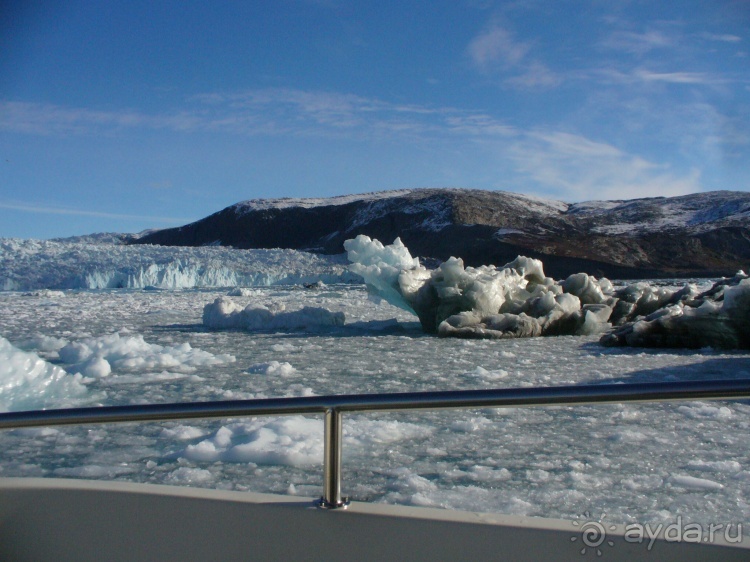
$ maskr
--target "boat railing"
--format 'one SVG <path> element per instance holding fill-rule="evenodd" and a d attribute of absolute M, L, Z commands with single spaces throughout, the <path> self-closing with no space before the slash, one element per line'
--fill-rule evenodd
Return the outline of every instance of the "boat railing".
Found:
<path fill-rule="evenodd" d="M 169 421 L 192 419 L 227 418 L 279 415 L 322 414 L 324 419 L 323 494 L 318 503 L 320 507 L 332 509 L 348 506 L 348 499 L 342 496 L 341 485 L 343 418 L 345 413 L 363 412 L 485 408 L 510 408 L 548 406 L 568 406 L 610 403 L 631 403 L 700 400 L 729 400 L 750 398 L 750 379 L 736 379 L 651 383 L 570 385 L 518 388 L 322 396 L 159 404 L 74 408 L 0 413 L 0 429 L 111 423 Z"/>

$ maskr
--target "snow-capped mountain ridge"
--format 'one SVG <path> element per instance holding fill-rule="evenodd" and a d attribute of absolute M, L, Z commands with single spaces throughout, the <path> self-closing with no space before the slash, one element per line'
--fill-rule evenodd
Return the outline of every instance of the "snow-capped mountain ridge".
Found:
<path fill-rule="evenodd" d="M 248 200 L 237 203 L 232 206 L 239 215 L 249 212 L 261 210 L 276 209 L 301 208 L 307 209 L 311 208 L 327 206 L 343 205 L 358 202 L 375 201 L 401 195 L 409 195 L 415 191 L 406 189 L 402 190 L 385 191 L 351 195 L 336 196 L 325 198 L 288 198 L 256 199 Z"/>
<path fill-rule="evenodd" d="M 450 194 L 459 194 L 473 192 L 482 192 L 482 190 L 476 190 L 457 188 L 421 188 L 419 189 L 412 189 L 390 190 L 349 195 L 335 196 L 324 198 L 289 198 L 254 199 L 239 202 L 231 206 L 239 214 L 260 210 L 277 209 L 302 208 L 307 209 L 319 207 L 337 206 L 355 203 L 366 203 L 382 201 L 402 197 L 417 201 L 429 198 L 437 193 Z M 537 205 L 541 207 L 549 207 L 553 210 L 564 212 L 570 206 L 566 202 L 511 192 L 496 191 L 508 197 L 517 199 L 531 205 Z"/>
<path fill-rule="evenodd" d="M 670 198 L 662 197 L 615 201 L 597 201 L 577 203 L 570 206 L 568 213 L 585 222 L 590 221 L 592 231 L 613 234 L 617 234 L 629 231 L 650 232 L 680 228 L 688 228 L 705 231 L 735 223 L 739 225 L 746 224 L 750 218 L 750 197 L 745 192 L 715 191 Z"/>
<path fill-rule="evenodd" d="M 634 200 L 569 203 L 507 192 L 449 188 L 388 191 L 328 198 L 255 200 L 239 203 L 194 223 L 145 235 L 135 242 L 197 247 L 218 241 L 239 248 L 288 248 L 331 254 L 343 252 L 343 242 L 361 233 L 388 242 L 400 237 L 417 255 L 444 260 L 451 256 L 461 257 L 468 265 L 503 264 L 520 254 L 541 258 L 555 277 L 582 271 L 616 277 L 729 275 L 750 262 L 750 193 L 719 191 L 668 198 L 660 197 Z"/>
<path fill-rule="evenodd" d="M 745 192 L 715 191 L 668 198 L 658 197 L 629 200 L 597 200 L 573 203 L 510 192 L 496 191 L 492 192 L 454 188 L 436 189 L 410 189 L 386 191 L 322 198 L 296 198 L 256 199 L 240 202 L 232 206 L 238 215 L 261 210 L 308 209 L 356 204 L 363 204 L 372 214 L 362 211 L 351 227 L 358 226 L 387 213 L 397 205 L 401 205 L 401 212 L 414 214 L 423 210 L 432 210 L 437 214 L 444 214 L 448 209 L 449 198 L 445 197 L 436 202 L 435 195 L 466 195 L 491 193 L 535 213 L 550 216 L 569 216 L 585 222 L 601 220 L 607 216 L 607 222 L 617 222 L 620 228 L 608 229 L 614 232 L 622 232 L 628 227 L 638 230 L 649 231 L 709 224 L 721 220 L 744 220 L 750 217 L 750 198 Z M 648 215 L 658 209 L 661 221 L 645 220 L 637 222 L 639 216 Z M 592 226 L 597 232 L 608 232 L 607 226 Z M 430 226 L 436 229 L 437 225 L 445 221 L 437 221 Z"/>

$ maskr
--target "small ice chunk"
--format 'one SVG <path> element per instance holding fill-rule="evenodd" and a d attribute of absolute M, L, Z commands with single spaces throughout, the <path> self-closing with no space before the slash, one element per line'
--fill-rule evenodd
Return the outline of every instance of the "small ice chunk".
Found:
<path fill-rule="evenodd" d="M 303 466 L 317 464 L 322 460 L 323 450 L 321 421 L 297 416 L 289 416 L 278 420 L 265 420 L 224 426 L 212 436 L 194 445 L 188 445 L 182 453 L 182 457 L 199 462 L 230 462 L 296 466 Z"/>
<path fill-rule="evenodd" d="M 345 316 L 343 312 L 333 312 L 324 308 L 312 307 L 304 307 L 298 311 L 272 310 L 266 307 L 251 304 L 244 308 L 225 297 L 219 297 L 215 301 L 204 306 L 203 315 L 203 325 L 213 329 L 241 329 L 250 331 L 271 330 L 312 330 L 326 327 L 343 326 L 345 322 Z"/>
<path fill-rule="evenodd" d="M 81 372 L 84 376 L 94 378 L 102 378 L 108 376 L 111 372 L 111 364 L 105 359 L 98 355 L 94 355 L 80 365 Z"/>
<path fill-rule="evenodd" d="M 111 479 L 121 475 L 134 473 L 137 469 L 126 466 L 85 465 L 77 467 L 61 467 L 53 470 L 53 475 L 61 477 L 67 477 L 93 479 Z"/>
<path fill-rule="evenodd" d="M 562 287 L 565 292 L 577 296 L 582 304 L 601 304 L 607 302 L 608 298 L 603 293 L 602 288 L 596 278 L 583 273 L 578 273 L 569 276 L 562 284 Z"/>
<path fill-rule="evenodd" d="M 627 429 L 623 429 L 613 433 L 609 438 L 614 441 L 631 442 L 639 442 L 647 440 L 648 438 L 644 433 L 639 431 Z"/>
<path fill-rule="evenodd" d="M 709 461 L 695 460 L 688 463 L 687 468 L 695 470 L 711 472 L 730 472 L 735 473 L 740 471 L 742 467 L 740 463 L 732 460 L 726 461 Z"/>
<path fill-rule="evenodd" d="M 180 467 L 167 475 L 166 482 L 170 484 L 185 485 L 198 484 L 202 484 L 210 482 L 213 480 L 213 475 L 209 470 L 198 468 L 184 467 Z"/>
<path fill-rule="evenodd" d="M 492 370 L 488 370 L 480 366 L 478 366 L 472 373 L 475 377 L 490 381 L 491 380 L 497 380 L 505 378 L 508 376 L 508 372 L 502 369 Z"/>
<path fill-rule="evenodd" d="M 686 488 L 710 490 L 718 490 L 724 487 L 722 484 L 711 480 L 700 478 L 684 475 L 672 475 L 669 481 L 678 486 Z"/>
<path fill-rule="evenodd" d="M 0 411 L 13 411 L 77 405 L 81 400 L 87 397 L 88 391 L 80 374 L 71 375 L 58 366 L 48 363 L 34 353 L 23 351 L 11 345 L 9 341 L 0 336 Z"/>
<path fill-rule="evenodd" d="M 39 333 L 17 343 L 17 347 L 24 350 L 29 351 L 35 350 L 41 352 L 57 352 L 66 345 L 69 344 L 67 340 L 60 338 L 52 337 Z"/>
<path fill-rule="evenodd" d="M 514 269 L 526 280 L 534 283 L 541 284 L 545 283 L 546 278 L 543 269 L 543 264 L 540 260 L 523 256 L 519 256 L 514 260 L 506 264 L 502 269 Z"/>
<path fill-rule="evenodd" d="M 228 292 L 226 296 L 245 297 L 254 296 L 260 294 L 260 291 L 257 289 L 237 287 Z"/>
<path fill-rule="evenodd" d="M 683 405 L 678 407 L 677 410 L 684 415 L 693 419 L 715 419 L 720 420 L 732 418 L 732 412 L 730 408 L 725 406 L 714 406 L 700 403 L 696 403 L 691 405 Z"/>
<path fill-rule="evenodd" d="M 141 335 L 128 337 L 116 333 L 108 335 L 71 342 L 59 351 L 60 360 L 67 364 L 65 368 L 70 372 L 81 372 L 89 376 L 99 378 L 109 375 L 111 371 L 123 371 L 169 369 L 181 372 L 190 372 L 199 367 L 219 365 L 234 362 L 235 358 L 230 355 L 215 355 L 193 347 L 187 342 L 174 346 L 163 346 L 146 342 Z"/>
<path fill-rule="evenodd" d="M 166 439 L 183 440 L 183 441 L 195 439 L 203 436 L 207 433 L 203 430 L 193 426 L 179 425 L 174 427 L 162 429 L 161 437 Z"/>
<path fill-rule="evenodd" d="M 255 373 L 273 376 L 287 377 L 292 375 L 297 371 L 291 364 L 287 362 L 272 361 L 267 363 L 261 363 L 250 366 L 247 371 L 250 373 Z"/>

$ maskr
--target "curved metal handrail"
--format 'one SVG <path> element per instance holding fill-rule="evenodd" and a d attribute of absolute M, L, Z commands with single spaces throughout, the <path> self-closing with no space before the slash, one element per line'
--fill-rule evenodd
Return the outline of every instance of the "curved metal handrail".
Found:
<path fill-rule="evenodd" d="M 157 421 L 299 414 L 324 414 L 324 492 L 320 502 L 321 507 L 334 508 L 346 506 L 348 502 L 341 494 L 341 457 L 343 413 L 377 411 L 398 411 L 495 407 L 499 408 L 576 405 L 608 403 L 732 399 L 750 398 L 750 379 L 735 379 L 660 383 L 606 384 L 475 390 L 322 396 L 241 400 L 77 408 L 0 413 L 0 429 L 48 426 Z"/>

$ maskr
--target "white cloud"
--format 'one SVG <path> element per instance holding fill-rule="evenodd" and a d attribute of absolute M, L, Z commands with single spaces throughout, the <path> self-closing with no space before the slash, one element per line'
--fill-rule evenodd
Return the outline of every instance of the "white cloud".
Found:
<path fill-rule="evenodd" d="M 530 43 L 516 41 L 510 31 L 497 24 L 493 24 L 473 39 L 467 47 L 467 52 L 474 66 L 483 72 L 501 71 L 505 73 L 515 73 L 502 81 L 504 85 L 519 89 L 544 89 L 558 86 L 562 81 L 561 76 L 551 70 L 543 63 L 527 56 L 531 48 Z"/>
<path fill-rule="evenodd" d="M 507 29 L 495 24 L 483 31 L 470 42 L 467 51 L 474 65 L 483 70 L 499 64 L 504 67 L 516 66 L 525 57 L 530 48 L 529 44 L 515 41 Z"/>
<path fill-rule="evenodd" d="M 623 156 L 623 153 L 618 149 L 608 144 L 591 140 L 582 136 L 564 132 L 544 132 L 536 131 L 528 134 L 529 139 L 541 141 L 553 150 L 552 151 L 565 157 L 600 158 L 618 158 Z"/>
<path fill-rule="evenodd" d="M 529 89 L 550 88 L 559 85 L 562 81 L 562 77 L 552 71 L 545 65 L 534 60 L 525 70 L 522 74 L 509 78 L 504 82 L 512 86 L 525 89 Z"/>
<path fill-rule="evenodd" d="M 699 170 L 695 169 L 683 174 L 672 171 L 669 166 L 652 163 L 637 155 L 629 154 L 613 146 L 573 134 L 560 132 L 533 132 L 511 145 L 507 153 L 517 172 L 532 181 L 539 193 L 570 201 L 612 199 L 625 199 L 659 195 L 668 196 L 681 195 L 701 191 Z"/>

